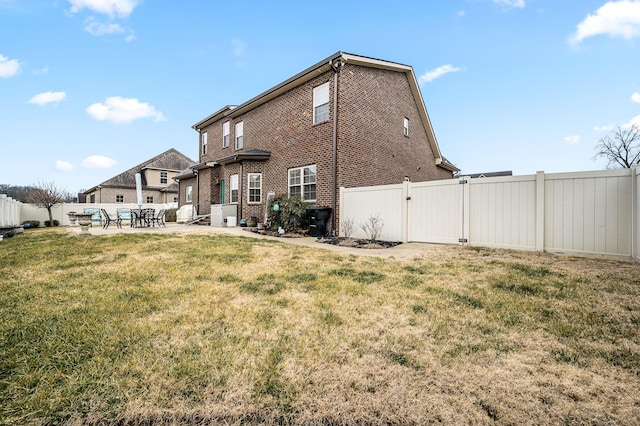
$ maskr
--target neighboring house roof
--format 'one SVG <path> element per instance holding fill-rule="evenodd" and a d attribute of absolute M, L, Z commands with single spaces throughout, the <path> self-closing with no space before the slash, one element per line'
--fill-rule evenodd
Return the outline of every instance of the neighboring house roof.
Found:
<path fill-rule="evenodd" d="M 253 98 L 237 106 L 226 106 L 192 126 L 197 131 L 222 118 L 233 118 L 253 109 L 296 87 L 301 85 L 341 64 L 350 64 L 406 73 L 413 94 L 436 161 L 436 165 L 453 172 L 460 171 L 457 167 L 444 159 L 439 148 L 422 96 L 415 74 L 411 66 L 343 52 L 336 53 Z"/>
<path fill-rule="evenodd" d="M 149 169 L 172 171 L 180 172 L 195 162 L 175 149 L 172 148 L 164 152 L 117 175 L 85 191 L 84 195 L 94 191 L 100 187 L 136 188 L 135 176 L 137 172 L 142 174 L 142 186 L 148 186 L 143 171 Z M 157 187 L 164 192 L 178 192 L 177 184 L 173 183 L 168 186 Z"/>
<path fill-rule="evenodd" d="M 493 177 L 512 176 L 512 171 L 501 171 L 497 172 L 493 172 L 477 173 L 472 174 L 462 173 L 458 175 L 468 177 L 472 178 Z"/>

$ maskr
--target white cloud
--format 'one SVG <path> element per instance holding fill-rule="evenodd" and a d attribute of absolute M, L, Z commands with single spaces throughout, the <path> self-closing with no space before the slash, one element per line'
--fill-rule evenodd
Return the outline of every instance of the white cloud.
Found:
<path fill-rule="evenodd" d="M 633 117 L 630 121 L 622 125 L 621 127 L 625 129 L 628 129 L 635 125 L 636 126 L 640 127 L 640 115 L 636 115 L 638 116 Z"/>
<path fill-rule="evenodd" d="M 20 71 L 20 65 L 18 59 L 10 59 L 0 54 L 0 78 L 4 78 L 11 77 L 17 75 Z"/>
<path fill-rule="evenodd" d="M 141 102 L 137 99 L 133 98 L 123 98 L 119 96 L 107 98 L 104 103 L 95 103 L 89 106 L 86 110 L 89 115 L 100 121 L 110 121 L 116 123 L 128 123 L 137 119 L 148 118 L 152 118 L 156 121 L 165 121 L 166 119 L 163 114 L 155 109 L 155 107 L 147 103 Z"/>
<path fill-rule="evenodd" d="M 640 93 L 636 92 L 631 96 L 631 100 L 636 103 L 640 103 Z"/>
<path fill-rule="evenodd" d="M 85 25 L 84 29 L 89 33 L 95 36 L 100 36 L 114 34 L 124 33 L 125 29 L 118 24 L 114 23 L 102 23 L 95 20 L 94 18 L 90 17 L 85 21 Z"/>
<path fill-rule="evenodd" d="M 436 79 L 448 73 L 457 72 L 461 70 L 461 68 L 457 67 L 447 64 L 425 73 L 419 77 L 419 84 L 431 82 Z"/>
<path fill-rule="evenodd" d="M 82 166 L 86 168 L 95 168 L 106 169 L 112 167 L 117 164 L 116 160 L 100 155 L 93 155 L 86 158 L 81 162 Z"/>
<path fill-rule="evenodd" d="M 571 44 L 577 44 L 589 37 L 604 34 L 614 37 L 622 37 L 626 39 L 630 39 L 640 35 L 640 1 L 636 0 L 621 0 L 619 1 L 610 1 L 606 3 L 593 14 L 589 14 L 584 20 L 577 25 L 575 33 L 571 36 L 569 40 Z"/>
<path fill-rule="evenodd" d="M 44 67 L 38 70 L 33 71 L 33 73 L 37 75 L 41 75 L 48 74 L 49 70 L 49 68 L 48 66 L 44 66 Z"/>
<path fill-rule="evenodd" d="M 508 8 L 524 8 L 525 6 L 525 0 L 493 0 L 493 3 Z"/>
<path fill-rule="evenodd" d="M 571 144 L 575 144 L 579 143 L 581 138 L 580 135 L 571 135 L 564 138 L 564 141 Z"/>
<path fill-rule="evenodd" d="M 32 104 L 43 105 L 50 103 L 57 103 L 61 101 L 66 99 L 66 92 L 53 92 L 49 91 L 49 92 L 40 93 L 32 97 L 28 102 Z"/>
<path fill-rule="evenodd" d="M 65 171 L 69 171 L 73 169 L 73 168 L 72 164 L 66 161 L 61 160 L 57 160 L 55 164 L 55 168 L 56 170 Z"/>
<path fill-rule="evenodd" d="M 613 125 L 615 124 L 608 124 L 610 125 L 598 126 L 594 127 L 594 130 L 598 132 L 609 132 L 613 130 L 615 126 Z"/>
<path fill-rule="evenodd" d="M 85 8 L 97 13 L 105 14 L 111 17 L 125 17 L 129 16 L 137 5 L 138 0 L 68 0 L 71 5 L 71 13 L 76 13 Z"/>

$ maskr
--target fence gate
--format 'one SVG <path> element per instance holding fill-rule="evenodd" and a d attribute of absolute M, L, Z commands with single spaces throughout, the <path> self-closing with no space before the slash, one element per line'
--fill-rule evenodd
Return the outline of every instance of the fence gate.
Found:
<path fill-rule="evenodd" d="M 415 183 L 410 184 L 407 197 L 408 211 L 408 228 L 407 233 L 409 241 L 454 244 L 467 243 L 469 238 L 469 179 L 461 178 L 457 180 L 445 180 Z"/>

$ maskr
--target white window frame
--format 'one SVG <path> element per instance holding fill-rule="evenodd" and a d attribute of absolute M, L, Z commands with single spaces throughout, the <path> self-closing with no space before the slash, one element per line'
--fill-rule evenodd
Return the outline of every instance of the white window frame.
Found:
<path fill-rule="evenodd" d="M 406 116 L 403 121 L 403 132 L 404 136 L 408 137 L 409 135 L 409 120 Z"/>
<path fill-rule="evenodd" d="M 229 199 L 231 204 L 237 204 L 239 200 L 239 175 L 237 174 L 233 174 L 229 176 Z M 235 201 L 234 198 L 234 194 L 235 196 Z"/>
<path fill-rule="evenodd" d="M 231 122 L 227 121 L 223 123 L 222 142 L 222 147 L 225 148 L 229 147 L 230 139 L 230 123 Z"/>
<path fill-rule="evenodd" d="M 202 143 L 202 155 L 206 155 L 207 153 L 208 134 L 207 132 L 203 132 L 201 135 Z"/>
<path fill-rule="evenodd" d="M 248 181 L 247 183 L 248 187 L 247 196 L 247 202 L 250 204 L 262 204 L 262 173 L 248 173 L 247 177 Z M 254 180 L 252 181 L 254 177 L 258 177 L 258 185 L 256 188 Z M 258 190 L 257 199 L 252 193 L 252 191 Z"/>
<path fill-rule="evenodd" d="M 318 86 L 313 89 L 313 124 L 318 124 L 329 120 L 329 81 L 323 84 Z"/>
<path fill-rule="evenodd" d="M 235 124 L 235 134 L 234 132 L 235 138 L 235 149 L 238 150 L 243 148 L 243 121 L 241 121 Z"/>
<path fill-rule="evenodd" d="M 187 203 L 192 202 L 193 198 L 193 187 L 190 185 L 186 187 L 185 194 L 185 199 Z"/>
<path fill-rule="evenodd" d="M 303 201 L 308 202 L 312 202 L 316 201 L 317 197 L 317 166 L 314 164 L 296 168 L 288 169 L 288 195 L 292 197 L 291 190 L 292 187 L 299 187 L 300 191 L 300 197 Z M 314 184 L 315 188 L 315 198 L 305 198 L 305 186 L 309 186 Z M 292 172 L 297 171 L 299 172 L 299 183 L 292 183 Z M 307 169 L 309 172 L 313 171 L 313 174 L 308 173 L 309 181 L 305 183 L 305 172 Z M 313 176 L 313 181 L 311 181 L 311 176 Z"/>

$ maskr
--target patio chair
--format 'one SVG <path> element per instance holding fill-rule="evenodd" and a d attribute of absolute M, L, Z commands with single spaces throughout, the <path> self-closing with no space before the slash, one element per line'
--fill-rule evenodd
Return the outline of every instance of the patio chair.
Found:
<path fill-rule="evenodd" d="M 115 223 L 118 228 L 121 228 L 121 220 L 119 216 L 115 218 L 108 213 L 105 209 L 100 209 L 100 210 L 102 214 L 102 219 L 103 229 L 107 229 L 111 223 Z"/>
<path fill-rule="evenodd" d="M 164 219 L 165 213 L 165 209 L 161 209 L 158 213 L 158 214 L 150 218 L 151 224 L 153 225 L 157 224 L 159 226 L 166 226 Z"/>

